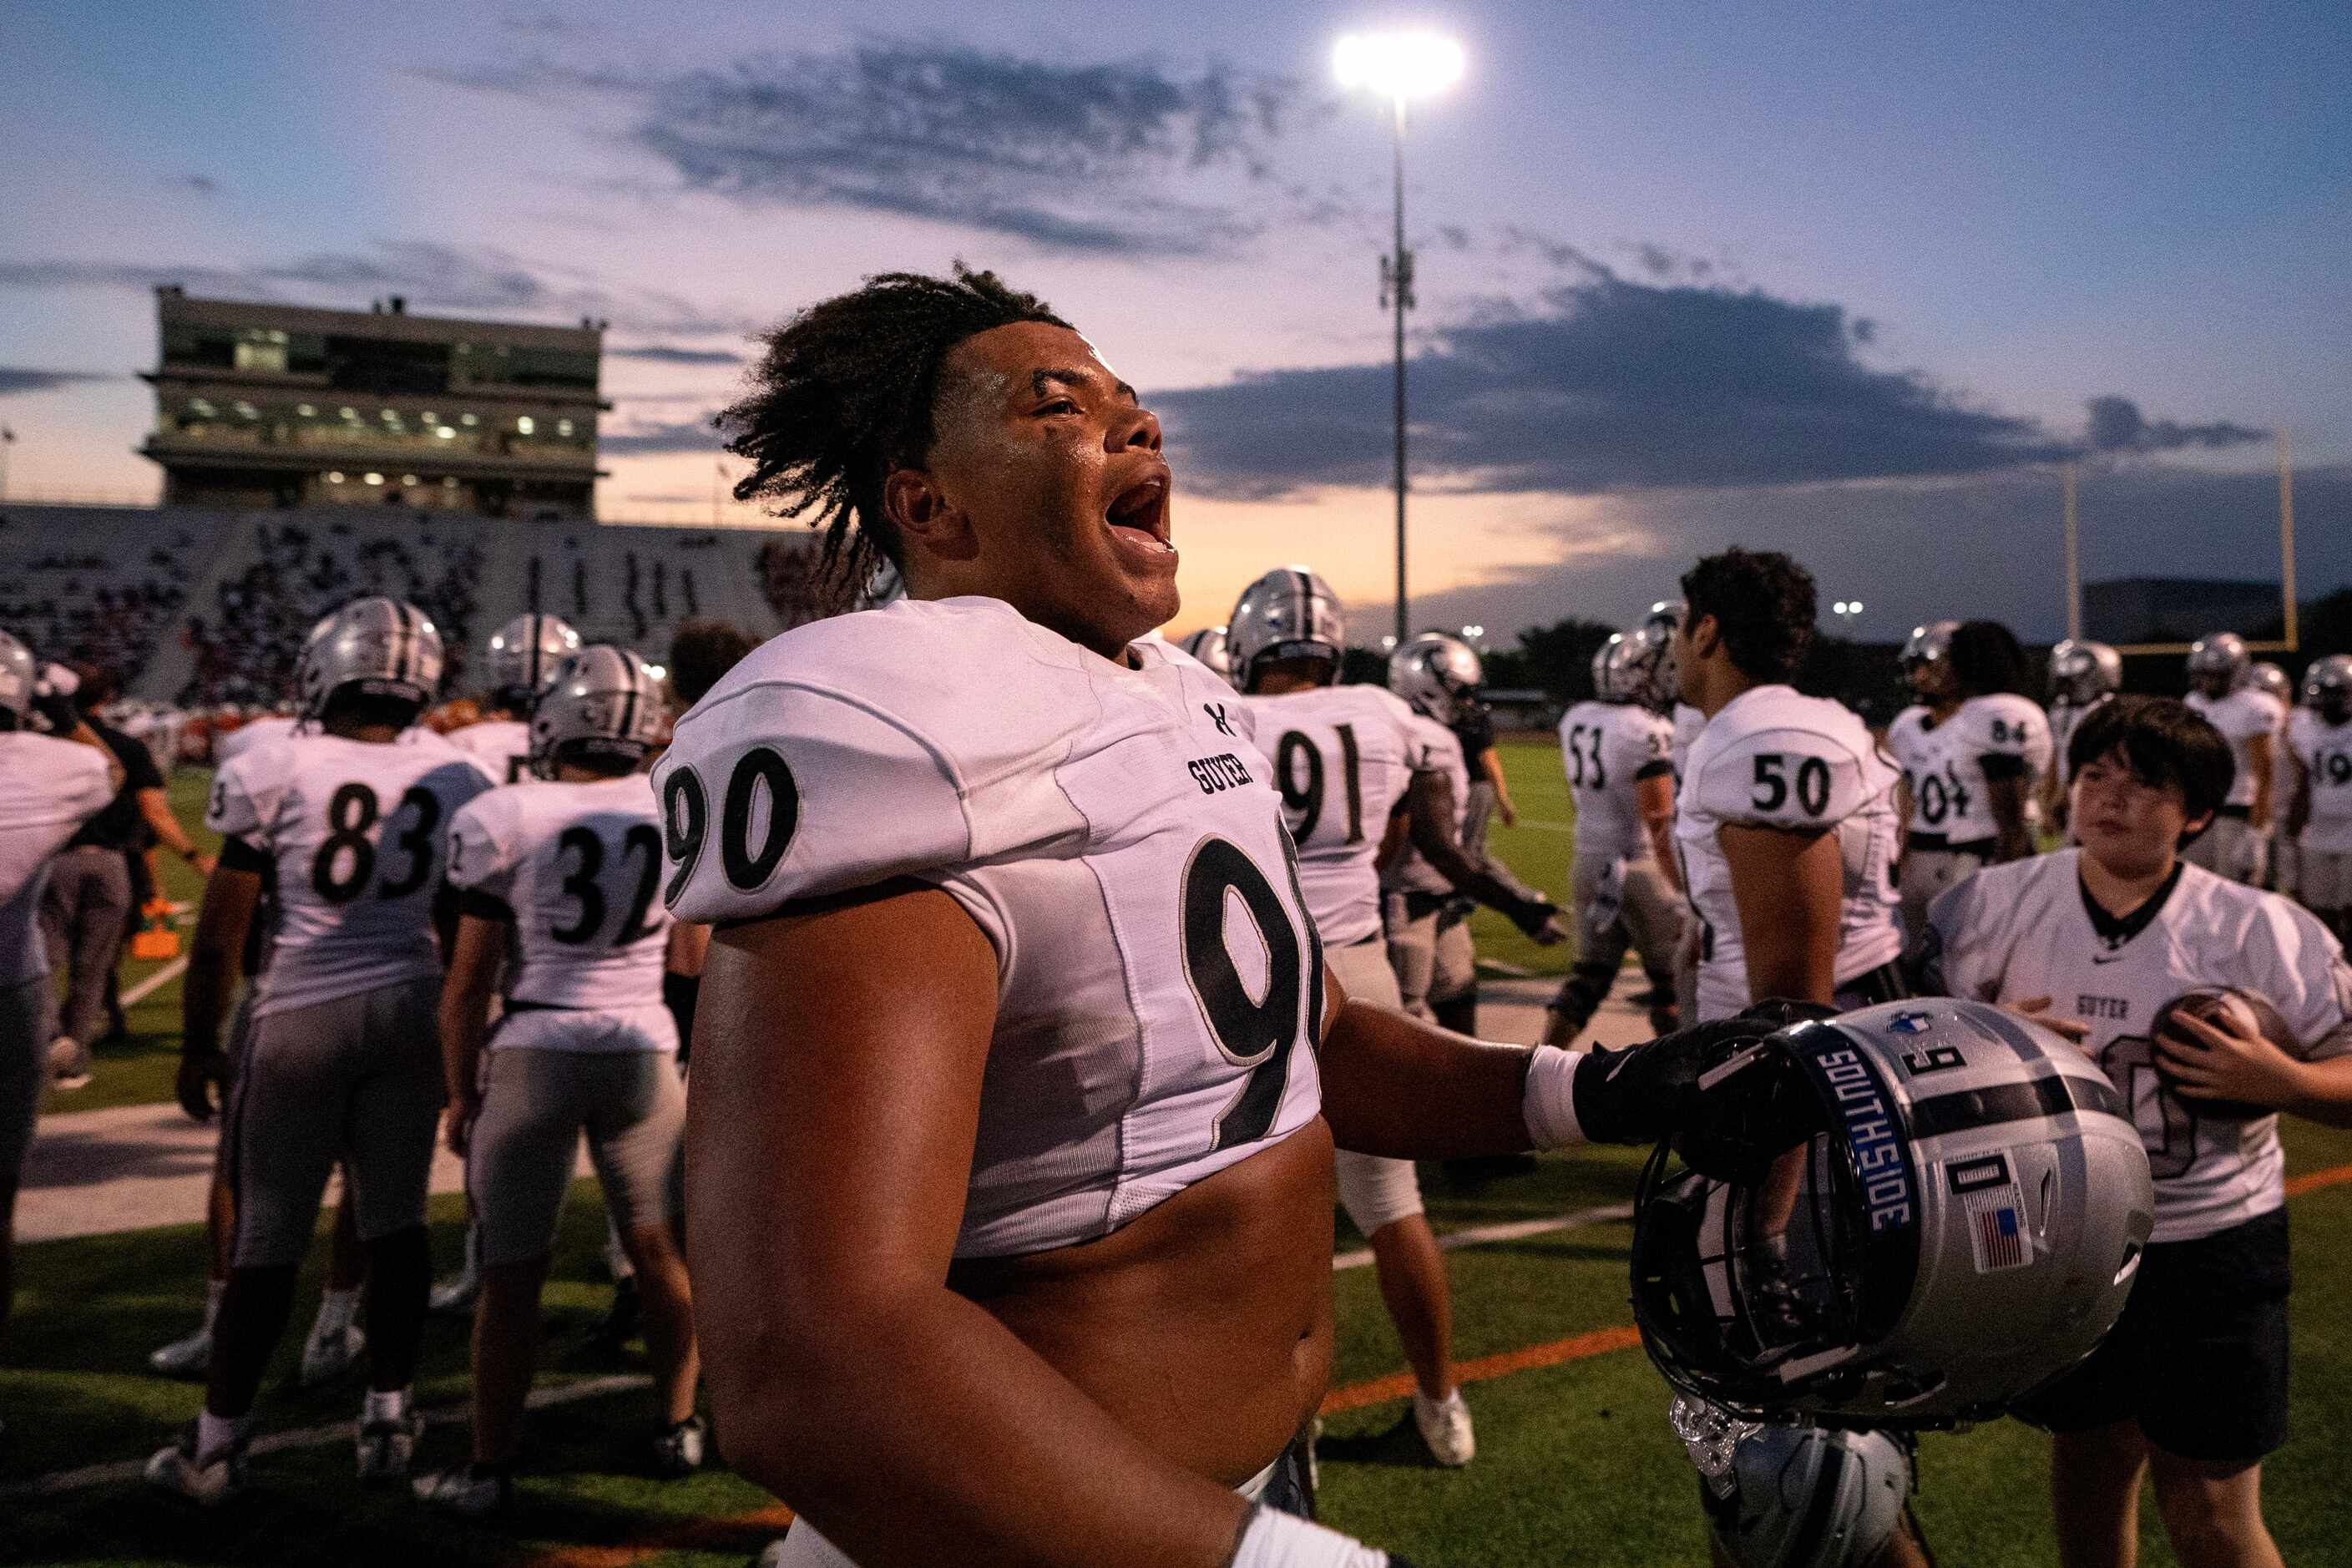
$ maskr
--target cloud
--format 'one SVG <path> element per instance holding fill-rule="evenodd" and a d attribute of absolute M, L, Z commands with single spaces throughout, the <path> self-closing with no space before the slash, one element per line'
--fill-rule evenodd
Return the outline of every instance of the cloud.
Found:
<path fill-rule="evenodd" d="M 1228 248 L 1257 232 L 1276 206 L 1298 218 L 1328 205 L 1274 177 L 1270 152 L 1304 104 L 1296 83 L 1215 64 L 1189 75 L 1144 60 L 1073 67 L 950 43 L 870 39 L 836 53 L 749 56 L 730 65 L 667 74 L 562 64 L 542 57 L 526 62 L 420 70 L 429 80 L 624 113 L 626 141 L 666 164 L 684 186 L 757 205 L 838 206 L 940 220 L 1068 251 L 1182 256 Z M 1260 199 L 1238 202 L 1235 181 Z"/>
<path fill-rule="evenodd" d="M 116 379 L 103 373 L 54 370 L 0 365 L 0 396 L 19 394 L 43 392 L 70 385 Z"/>
<path fill-rule="evenodd" d="M 676 365 L 737 365 L 744 363 L 745 356 L 733 351 L 693 349 L 671 344 L 649 344 L 625 347 L 606 346 L 604 352 L 607 358 L 624 358 Z"/>
<path fill-rule="evenodd" d="M 2170 420 L 2148 421 L 2135 402 L 2115 395 L 2089 399 L 2087 445 L 2095 453 L 2145 453 L 2175 451 L 2191 447 L 2220 449 L 2267 438 L 2270 433 L 2224 421 L 2188 426 Z"/>
<path fill-rule="evenodd" d="M 1516 242 L 1538 247 L 1582 278 L 1548 289 L 1533 310 L 1489 308 L 1474 320 L 1433 331 L 1410 366 L 1412 467 L 1424 483 L 1456 489 L 1584 494 L 1641 489 L 1779 484 L 1972 473 L 2062 458 L 2074 451 L 2029 419 L 1974 407 L 1916 373 L 1873 370 L 1856 358 L 1856 327 L 1840 306 L 1788 301 L 1765 293 L 1622 279 L 1576 248 L 1522 233 Z M 1391 459 L 1391 365 L 1378 363 L 1247 374 L 1231 384 L 1158 395 L 1152 404 L 1171 424 L 1170 446 L 1187 484 L 1234 497 L 1278 497 L 1320 486 L 1383 483 Z"/>
<path fill-rule="evenodd" d="M 678 296 L 657 290 L 609 288 L 584 272 L 528 261 L 497 248 L 415 240 L 377 240 L 365 250 L 314 252 L 288 260 L 228 267 L 164 261 L 102 261 L 64 258 L 0 261 L 0 288 L 98 288 L 143 290 L 160 283 L 179 283 L 192 293 L 356 307 L 363 298 L 395 292 L 425 308 L 529 319 L 598 317 L 629 331 L 688 335 L 748 332 L 753 324 L 746 318 L 717 314 Z"/>
<path fill-rule="evenodd" d="M 622 456 L 704 451 L 716 455 L 721 450 L 721 438 L 707 413 L 699 418 L 640 426 L 618 434 L 600 433 L 598 444 L 600 455 Z"/>
<path fill-rule="evenodd" d="M 184 176 L 179 184 L 201 195 L 210 196 L 219 193 L 221 186 L 215 179 L 199 173 L 193 173 Z"/>

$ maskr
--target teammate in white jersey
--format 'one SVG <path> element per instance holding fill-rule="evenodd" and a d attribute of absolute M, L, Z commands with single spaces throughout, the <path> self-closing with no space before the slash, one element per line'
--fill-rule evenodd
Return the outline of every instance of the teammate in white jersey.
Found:
<path fill-rule="evenodd" d="M 1575 809 L 1573 900 L 1579 923 L 1580 958 L 1549 1007 L 1544 1039 L 1556 1046 L 1572 1045 L 1612 989 L 1629 948 L 1638 953 L 1649 985 L 1651 1024 L 1661 1034 L 1676 1026 L 1675 958 L 1683 936 L 1685 901 L 1664 867 L 1670 861 L 1674 807 L 1673 725 L 1662 710 L 1670 703 L 1668 637 L 1646 627 L 1612 636 L 1592 660 L 1596 698 L 1574 704 L 1560 720 L 1561 758 Z"/>
<path fill-rule="evenodd" d="M 216 770 L 239 755 L 262 744 L 287 737 L 296 731 L 300 720 L 293 714 L 267 714 L 248 721 L 233 730 L 218 734 L 213 741 L 213 763 Z"/>
<path fill-rule="evenodd" d="M 2213 724 L 2231 746 L 2235 769 L 2226 798 L 2212 825 L 2186 853 L 2189 862 L 2237 880 L 2259 884 L 2264 878 L 2275 795 L 2274 742 L 2284 726 L 2285 709 L 2266 692 L 2245 684 L 2252 662 L 2243 641 L 2233 634 L 2218 632 L 2196 642 L 2189 657 L 2189 708 Z"/>
<path fill-rule="evenodd" d="M 664 1474 L 685 1474 L 701 1462 L 704 1431 L 693 1410 L 696 1373 L 689 1287 L 675 1231 L 674 1187 L 679 1176 L 686 1094 L 673 1063 L 678 1039 L 661 992 L 669 916 L 657 899 L 661 867 L 659 813 L 640 770 L 666 723 L 659 685 L 634 653 L 594 644 L 568 659 L 533 705 L 534 780 L 491 791 L 461 810 L 451 827 L 449 882 L 459 890 L 461 916 L 439 1009 L 452 1150 L 466 1158 L 484 1273 L 474 1324 L 472 1463 L 417 1480 L 423 1500 L 478 1518 L 508 1508 L 539 1334 L 540 1295 L 583 1132 L 638 1282 L 662 1428 L 655 1457 Z M 488 1004 L 504 973 L 505 1009 L 492 1028 Z"/>
<path fill-rule="evenodd" d="M 2297 895 L 2342 940 L 2352 940 L 2352 655 L 2334 654 L 2315 661 L 2305 675 L 2303 704 L 2290 716 L 2285 750 L 2291 771 L 2284 826 L 2298 847 Z"/>
<path fill-rule="evenodd" d="M 2183 1563 L 2258 1568 L 2281 1562 L 2260 1516 L 2260 1460 L 2284 1439 L 2287 1402 L 2287 1233 L 2278 1110 L 2352 1126 L 2352 973 L 2336 941 L 2305 910 L 2184 862 L 2179 846 L 2211 820 L 2232 773 L 2225 742 L 2177 700 L 2121 697 L 2084 721 L 2072 742 L 2074 827 L 2082 847 L 1987 871 L 1937 901 L 1921 964 L 1923 984 L 1949 994 L 2009 1005 L 2068 1032 L 2099 1062 L 2130 1104 L 2155 1175 L 2156 1226 L 2124 1314 L 2097 1352 L 2029 1401 L 2023 1414 L 2052 1429 L 2060 1560 L 2068 1568 L 2122 1568 L 2135 1560 L 2140 1475 L 2152 1469 L 2161 1514 Z M 2171 1008 L 2186 993 L 2226 986 L 2252 999 L 2224 1029 Z"/>
<path fill-rule="evenodd" d="M 1704 924 L 1697 1002 L 1701 1020 L 1724 1018 L 1768 997 L 1853 1007 L 1901 994 L 1895 962 L 1902 951 L 1894 889 L 1895 771 L 1856 715 L 1833 701 L 1801 696 L 1789 684 L 1810 649 L 1814 624 L 1813 583 L 1806 571 L 1782 554 L 1736 550 L 1702 560 L 1683 581 L 1689 614 L 1675 645 L 1682 693 L 1709 716 L 1692 749 L 1678 801 L 1675 837 L 1685 885 Z"/>
<path fill-rule="evenodd" d="M 54 1006 L 47 952 L 36 922 L 51 858 L 84 824 L 112 802 L 126 777 L 123 767 L 84 721 L 69 692 L 42 682 L 29 650 L 15 637 L 0 631 L 0 1343 L 4 1343 L 13 1300 L 13 1209 L 46 1082 Z M 56 733 L 45 736 L 25 728 L 25 716 L 37 706 Z"/>
<path fill-rule="evenodd" d="M 2050 658 L 2052 699 L 2047 716 L 2052 742 L 2052 764 L 2043 781 L 2042 800 L 2046 818 L 2063 827 L 2070 784 L 2066 763 L 2073 731 L 2088 714 L 2121 690 L 2123 669 L 2121 655 L 2111 646 L 2095 641 L 2068 638 L 2053 646 Z"/>
<path fill-rule="evenodd" d="M 412 605 L 366 597 L 343 607 L 307 644 L 299 668 L 303 704 L 319 729 L 250 751 L 216 773 L 206 821 L 226 842 L 204 899 L 185 984 L 182 1102 L 197 1103 L 229 1070 L 219 1043 L 223 1012 L 265 877 L 274 879 L 275 925 L 228 1110 L 237 1204 L 235 1265 L 217 1316 L 205 1411 L 180 1440 L 150 1459 L 149 1480 L 202 1502 L 217 1502 L 245 1485 L 244 1447 L 252 1404 L 291 1306 L 296 1268 L 308 1247 L 325 1182 L 340 1158 L 369 1258 L 366 1286 L 371 1382 L 358 1428 L 358 1471 L 369 1481 L 401 1478 L 422 1423 L 408 1401 L 429 1279 L 424 1199 L 442 1095 L 434 1019 L 441 958 L 434 921 L 448 822 L 490 782 L 471 759 L 430 734 L 399 743 L 440 676 L 439 635 Z"/>
<path fill-rule="evenodd" d="M 706 968 L 689 1098 L 688 1247 L 714 1414 L 732 1463 L 794 1507 L 783 1563 L 929 1561 L 965 1551 L 1055 1568 L 1117 1563 L 1380 1566 L 1391 1558 L 1307 1521 L 1298 1434 L 1321 1400 L 1330 1362 L 1331 1147 L 1429 1159 L 1659 1135 L 1707 1047 L 1687 1037 L 1609 1055 L 1482 1046 L 1390 1010 L 1350 1002 L 1326 973 L 1271 773 L 1247 708 L 1195 660 L 1144 634 L 1180 609 L 1159 424 L 1074 330 L 988 273 L 887 274 L 772 331 L 748 395 L 723 415 L 751 498 L 816 515 L 845 570 L 897 567 L 906 600 L 787 631 L 736 667 L 682 721 L 656 772 L 673 911 L 717 926 Z"/>
<path fill-rule="evenodd" d="M 530 718 L 538 700 L 567 659 L 581 648 L 581 638 L 570 625 L 553 615 L 529 612 L 512 618 L 493 634 L 485 648 L 486 707 L 479 720 L 451 731 L 446 738 L 477 758 L 499 783 L 515 783 L 530 775 L 531 749 Z"/>
<path fill-rule="evenodd" d="M 1243 592 L 1231 616 L 1226 643 L 1232 678 L 1242 691 L 1262 750 L 1269 753 L 1287 828 L 1297 852 L 1299 887 L 1332 973 L 1351 998 L 1392 1008 L 1405 1005 L 1383 942 L 1381 877 L 1374 862 L 1392 817 L 1404 816 L 1410 838 L 1449 889 L 1488 900 L 1536 936 L 1549 934 L 1552 906 L 1521 897 L 1472 863 L 1459 844 L 1453 788 L 1445 774 L 1423 765 L 1429 748 L 1406 701 L 1379 686 L 1336 684 L 1346 651 L 1343 610 L 1326 583 L 1302 567 L 1270 572 Z M 1370 1243 L 1382 1294 L 1416 1377 L 1415 1422 L 1434 1457 L 1448 1467 L 1466 1464 L 1475 1453 L 1474 1424 L 1451 1372 L 1452 1303 L 1442 1256 L 1426 1220 L 1413 1163 L 1342 1151 L 1335 1156 L 1337 1192 L 1353 1224 Z"/>

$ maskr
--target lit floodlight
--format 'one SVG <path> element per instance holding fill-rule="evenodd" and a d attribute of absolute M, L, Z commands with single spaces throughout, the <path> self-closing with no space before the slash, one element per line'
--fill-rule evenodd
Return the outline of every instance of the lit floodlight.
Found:
<path fill-rule="evenodd" d="M 1334 52 L 1334 68 L 1339 85 L 1348 89 L 1365 88 L 1399 101 L 1438 92 L 1461 79 L 1466 62 L 1462 46 L 1457 41 L 1427 31 L 1348 35 L 1339 39 Z"/>

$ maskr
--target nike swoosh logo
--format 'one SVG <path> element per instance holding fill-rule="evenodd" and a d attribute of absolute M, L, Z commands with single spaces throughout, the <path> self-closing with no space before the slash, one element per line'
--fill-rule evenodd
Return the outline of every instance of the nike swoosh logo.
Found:
<path fill-rule="evenodd" d="M 2117 952 L 2103 955 L 2094 953 L 2092 961 L 2095 965 L 2102 965 L 2119 961 L 2129 955 L 2123 952 Z"/>

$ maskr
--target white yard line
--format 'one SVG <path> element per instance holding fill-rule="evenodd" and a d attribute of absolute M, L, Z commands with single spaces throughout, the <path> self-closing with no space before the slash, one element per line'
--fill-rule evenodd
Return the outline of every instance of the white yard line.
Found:
<path fill-rule="evenodd" d="M 56 1495 L 87 1488 L 137 1480 L 143 1475 L 146 1460 L 133 1459 L 54 1472 L 27 1480 L 0 1487 L 0 1497 Z M 650 1375 L 639 1373 L 609 1375 L 532 1392 L 527 1401 L 529 1408 L 540 1409 L 652 1385 Z M 320 1446 L 351 1437 L 354 1423 L 344 1421 L 278 1432 L 254 1439 L 247 1452 L 256 1457 L 289 1450 Z M 468 1417 L 469 1405 L 455 1405 L 423 1412 L 429 1426 L 461 1422 Z"/>
<path fill-rule="evenodd" d="M 1480 1245 L 1513 1241 L 1591 1225 L 1622 1221 L 1633 1217 L 1633 1208 L 1630 1203 L 1593 1207 L 1549 1218 L 1474 1226 L 1437 1236 L 1439 1248 L 1452 1250 Z M 1368 1248 L 1335 1255 L 1332 1264 L 1335 1271 L 1365 1267 L 1373 1263 L 1373 1255 Z"/>
<path fill-rule="evenodd" d="M 163 985 L 182 975 L 189 966 L 189 957 L 184 953 L 143 979 L 122 990 L 120 999 L 125 1007 L 135 1005 Z"/>

